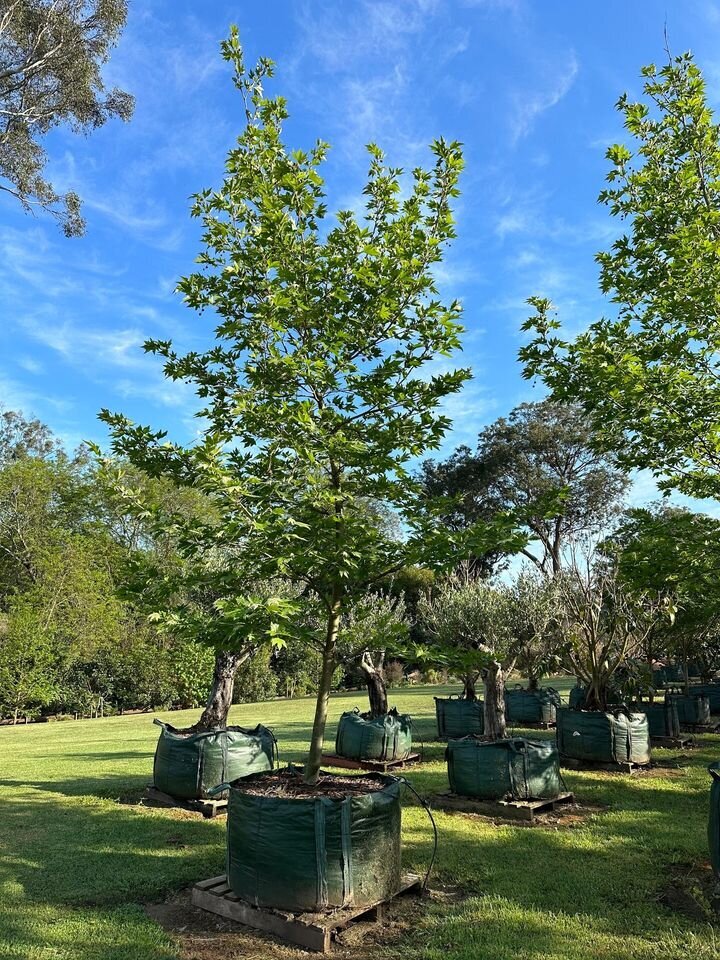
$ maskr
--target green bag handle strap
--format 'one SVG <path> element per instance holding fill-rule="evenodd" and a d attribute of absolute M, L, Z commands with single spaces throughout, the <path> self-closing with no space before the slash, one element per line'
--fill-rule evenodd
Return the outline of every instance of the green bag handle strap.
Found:
<path fill-rule="evenodd" d="M 206 790 L 206 793 L 209 798 L 211 798 L 221 793 L 226 792 L 231 788 L 231 784 L 227 782 L 224 782 L 219 784 L 212 788 Z"/>
<path fill-rule="evenodd" d="M 717 782 L 720 782 L 720 764 L 714 763 L 708 766 L 708 771 L 713 779 Z"/>
<path fill-rule="evenodd" d="M 165 729 L 169 726 L 167 723 L 161 720 L 157 717 L 156 717 L 154 718 L 153 719 L 153 724 L 157 725 Z"/>

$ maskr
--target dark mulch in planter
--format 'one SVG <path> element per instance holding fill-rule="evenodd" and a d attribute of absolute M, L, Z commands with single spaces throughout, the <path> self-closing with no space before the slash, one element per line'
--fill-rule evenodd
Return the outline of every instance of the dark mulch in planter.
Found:
<path fill-rule="evenodd" d="M 313 785 L 304 784 L 301 773 L 285 770 L 280 770 L 254 777 L 250 780 L 237 780 L 237 786 L 245 793 L 260 796 L 295 798 L 302 799 L 323 796 L 338 800 L 353 796 L 359 796 L 377 791 L 383 787 L 382 781 L 373 777 L 336 775 L 328 776 L 321 776 L 317 784 Z"/>

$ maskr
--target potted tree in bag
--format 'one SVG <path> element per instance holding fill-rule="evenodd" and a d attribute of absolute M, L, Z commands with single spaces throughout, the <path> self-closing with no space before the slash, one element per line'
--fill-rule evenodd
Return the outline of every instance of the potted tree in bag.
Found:
<path fill-rule="evenodd" d="M 254 775 L 229 785 L 227 876 L 233 893 L 249 903 L 293 911 L 375 902 L 397 892 L 400 876 L 400 783 L 392 777 L 334 778 L 320 773 L 332 677 L 340 659 L 344 613 L 390 574 L 412 564 L 439 566 L 494 539 L 513 539 L 509 520 L 454 536 L 444 528 L 432 503 L 423 499 L 407 468 L 411 460 L 440 442 L 450 423 L 439 405 L 469 378 L 468 370 L 424 371 L 425 363 L 458 349 L 460 304 L 441 300 L 431 272 L 455 234 L 451 210 L 463 161 L 458 143 L 433 142 L 429 169 L 416 168 L 404 182 L 402 171 L 386 164 L 379 148 L 370 145 L 364 213 L 343 210 L 330 222 L 320 168 L 328 149 L 321 141 L 308 150 L 288 150 L 283 141 L 284 99 L 267 97 L 262 86 L 274 69 L 268 59 L 247 70 L 236 29 L 221 46 L 245 108 L 246 126 L 228 156 L 223 184 L 196 196 L 192 212 L 202 222 L 204 247 L 197 271 L 180 281 L 179 288 L 190 308 L 213 313 L 215 336 L 206 352 L 179 353 L 170 341 L 149 341 L 145 349 L 163 358 L 166 377 L 191 384 L 200 398 L 201 439 L 187 448 L 167 441 L 165 435 L 106 412 L 115 451 L 149 471 L 201 489 L 212 499 L 222 523 L 208 529 L 200 522 L 186 542 L 189 553 L 212 540 L 218 550 L 233 549 L 249 580 L 291 583 L 313 616 L 322 616 L 321 664 L 309 750 L 303 771 L 289 770 Z M 367 519 L 367 504 L 387 503 L 404 527 L 401 541 Z M 282 628 L 298 642 L 315 642 L 291 616 Z M 222 601 L 226 616 L 232 617 L 238 600 L 231 591 Z"/>
<path fill-rule="evenodd" d="M 435 656 L 457 669 L 476 668 L 482 678 L 484 689 L 484 715 L 483 732 L 448 739 L 446 755 L 450 785 L 453 793 L 484 800 L 526 800 L 531 798 L 550 799 L 558 795 L 562 784 L 557 751 L 553 744 L 508 736 L 505 712 L 505 677 L 513 668 L 524 638 L 522 628 L 528 613 L 524 603 L 518 603 L 515 589 L 509 585 L 473 579 L 462 581 L 455 577 L 449 579 L 420 609 L 423 621 L 436 646 Z"/>

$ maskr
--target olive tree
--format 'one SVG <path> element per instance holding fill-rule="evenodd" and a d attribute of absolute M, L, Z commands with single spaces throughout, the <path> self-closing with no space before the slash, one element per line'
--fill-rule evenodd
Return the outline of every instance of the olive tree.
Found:
<path fill-rule="evenodd" d="M 282 136 L 287 110 L 283 97 L 267 98 L 263 84 L 274 72 L 267 58 L 247 70 L 236 29 L 221 47 L 245 106 L 246 127 L 227 157 L 225 178 L 217 190 L 204 190 L 196 197 L 192 213 L 202 221 L 204 247 L 197 270 L 180 281 L 179 288 L 190 308 L 211 311 L 216 320 L 215 337 L 207 350 L 180 354 L 170 341 L 150 340 L 144 348 L 164 360 L 165 376 L 194 386 L 204 427 L 201 440 L 188 447 L 167 440 L 165 432 L 135 425 L 119 414 L 101 414 L 111 430 L 113 451 L 150 473 L 201 489 L 212 499 L 220 524 L 193 523 L 186 539 L 188 552 L 206 553 L 210 547 L 235 551 L 249 580 L 282 579 L 296 586 L 324 617 L 321 670 L 305 780 L 312 785 L 319 775 L 331 682 L 336 666 L 344 610 L 389 574 L 413 563 L 445 563 L 459 540 L 446 530 L 408 471 L 410 461 L 439 444 L 450 424 L 440 404 L 469 378 L 468 370 L 425 371 L 428 361 L 451 354 L 460 346 L 460 303 L 439 298 L 432 271 L 455 234 L 451 209 L 463 163 L 459 144 L 438 140 L 431 145 L 432 164 L 408 173 L 387 165 L 379 147 L 371 145 L 363 214 L 343 209 L 330 222 L 320 168 L 329 148 L 320 141 L 308 151 L 287 149 Z M 399 540 L 366 519 L 368 502 L 384 502 L 394 511 L 406 534 Z M 219 602 L 229 618 L 240 604 L 229 575 Z M 505 535 L 508 521 L 502 517 L 497 530 L 476 532 L 478 537 Z"/>
<path fill-rule="evenodd" d="M 476 700 L 476 682 L 481 677 L 484 687 L 484 731 L 487 739 L 500 739 L 506 736 L 504 692 L 506 675 L 513 669 L 517 655 L 517 647 L 512 622 L 512 605 L 510 591 L 506 586 L 472 578 L 461 579 L 454 575 L 441 584 L 432 596 L 422 599 L 418 606 L 418 614 L 429 641 L 415 651 L 420 658 L 444 664 L 461 673 L 463 680 L 463 697 Z"/>

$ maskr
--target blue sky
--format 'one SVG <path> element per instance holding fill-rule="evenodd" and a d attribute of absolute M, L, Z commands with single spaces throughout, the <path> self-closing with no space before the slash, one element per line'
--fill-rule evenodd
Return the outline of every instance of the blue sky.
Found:
<path fill-rule="evenodd" d="M 106 441 L 96 412 L 106 406 L 186 440 L 195 432 L 193 395 L 181 386 L 164 382 L 158 362 L 141 352 L 146 336 L 173 337 L 181 348 L 203 346 L 209 328 L 172 294 L 176 279 L 190 271 L 200 247 L 198 224 L 189 218 L 189 195 L 220 180 L 225 153 L 241 129 L 241 107 L 217 48 L 232 21 L 238 24 L 249 61 L 266 54 L 278 63 L 273 89 L 289 100 L 288 143 L 305 148 L 321 137 L 333 145 L 325 170 L 331 208 L 357 204 L 367 164 L 364 143 L 377 141 L 393 164 L 411 167 L 428 159 L 427 143 L 438 135 L 464 142 L 467 165 L 457 210 L 458 238 L 439 274 L 443 293 L 463 299 L 466 329 L 464 362 L 472 366 L 475 380 L 449 406 L 455 425 L 445 449 L 474 440 L 480 428 L 522 401 L 539 397 L 539 389 L 522 380 L 516 357 L 529 294 L 550 295 L 571 327 L 578 330 L 604 310 L 592 255 L 612 241 L 619 228 L 595 202 L 607 168 L 605 149 L 624 135 L 614 104 L 622 91 L 640 92 L 639 67 L 662 58 L 666 21 L 672 50 L 692 49 L 706 75 L 713 103 L 720 99 L 720 5 L 705 1 L 606 0 L 593 3 L 552 0 L 271 0 L 258 3 L 131 0 L 128 26 L 106 72 L 108 81 L 136 94 L 136 113 L 130 124 L 112 122 L 86 139 L 58 130 L 47 139 L 51 177 L 59 188 L 78 190 L 89 226 L 85 238 L 66 240 L 49 219 L 27 217 L 7 198 L 0 198 L 0 404 L 40 416 L 71 446 L 83 439 Z M 641 477 L 635 497 L 651 495 L 652 485 Z"/>

